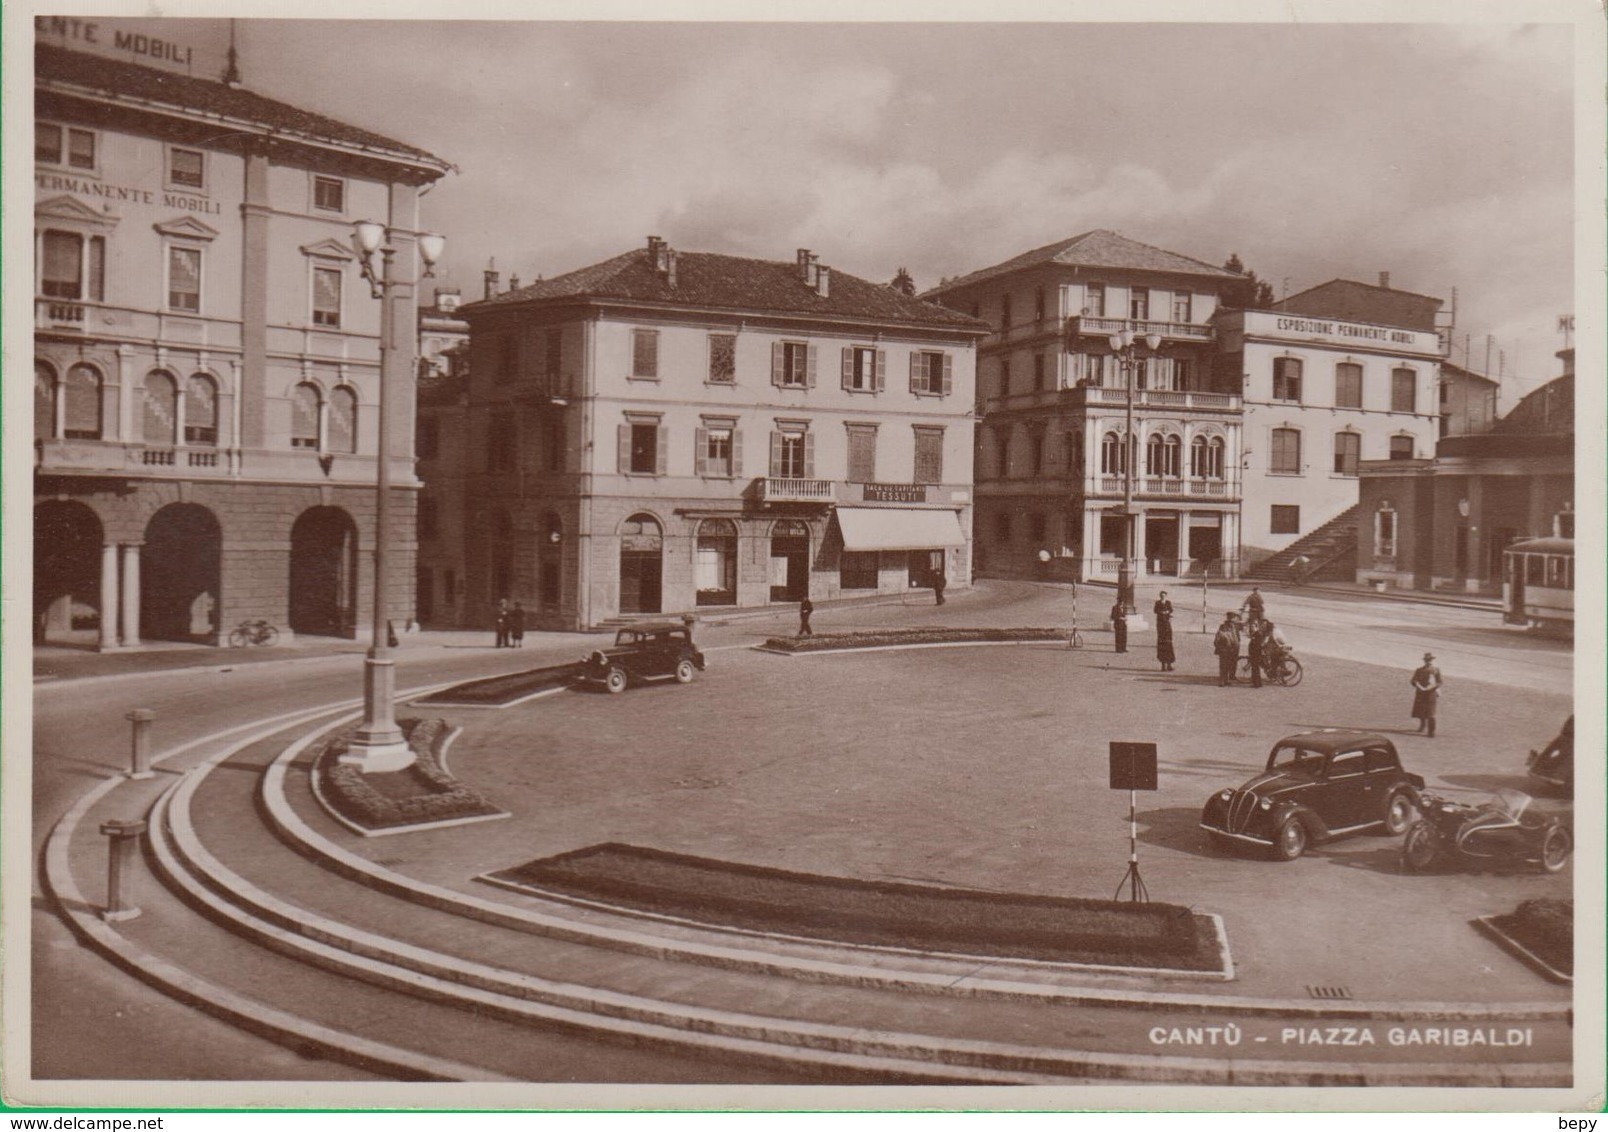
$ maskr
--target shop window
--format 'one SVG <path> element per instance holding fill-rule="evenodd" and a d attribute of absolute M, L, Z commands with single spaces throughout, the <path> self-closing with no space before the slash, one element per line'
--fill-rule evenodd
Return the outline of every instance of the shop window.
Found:
<path fill-rule="evenodd" d="M 840 588 L 844 590 L 877 590 L 879 583 L 879 552 L 864 552 L 844 551 L 840 558 Z"/>
<path fill-rule="evenodd" d="M 1337 363 L 1335 371 L 1335 403 L 1336 407 L 1358 408 L 1362 407 L 1362 389 L 1363 367 L 1355 363 Z"/>
<path fill-rule="evenodd" d="M 1300 534 L 1300 507 L 1296 505 L 1276 505 L 1271 505 L 1270 524 L 1269 530 L 1271 534 Z"/>
<path fill-rule="evenodd" d="M 696 600 L 698 605 L 734 605 L 737 598 L 737 563 L 738 533 L 734 523 L 727 519 L 706 519 L 699 524 L 696 538 L 694 567 L 695 571 Z"/>
<path fill-rule="evenodd" d="M 1269 469 L 1272 474 L 1298 475 L 1302 473 L 1301 452 L 1301 435 L 1299 430 L 1287 428 L 1274 428 L 1270 434 L 1271 448 Z"/>
<path fill-rule="evenodd" d="M 1358 466 L 1360 455 L 1360 434 L 1349 432 L 1341 432 L 1334 435 L 1334 473 L 1353 477 L 1358 474 Z"/>

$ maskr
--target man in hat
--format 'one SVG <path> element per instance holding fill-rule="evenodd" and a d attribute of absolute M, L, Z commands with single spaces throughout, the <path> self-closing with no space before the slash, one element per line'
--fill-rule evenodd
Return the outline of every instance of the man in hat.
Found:
<path fill-rule="evenodd" d="M 1414 673 L 1410 681 L 1415 691 L 1411 715 L 1419 721 L 1418 732 L 1431 737 L 1435 736 L 1439 689 L 1443 682 L 1440 672 L 1434 663 L 1435 655 L 1427 651 L 1423 656 L 1423 663 Z"/>
<path fill-rule="evenodd" d="M 1219 666 L 1219 686 L 1229 686 L 1235 682 L 1235 667 L 1238 660 L 1240 648 L 1240 637 L 1238 625 L 1238 614 L 1231 611 L 1226 614 L 1215 635 L 1213 647 Z"/>

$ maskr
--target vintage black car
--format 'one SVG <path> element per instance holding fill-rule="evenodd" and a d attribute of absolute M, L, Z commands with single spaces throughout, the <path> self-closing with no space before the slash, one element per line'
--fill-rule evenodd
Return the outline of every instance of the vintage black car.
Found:
<path fill-rule="evenodd" d="M 705 656 L 692 642 L 690 629 L 683 624 L 639 624 L 618 630 L 613 648 L 595 650 L 583 660 L 579 677 L 581 682 L 601 684 L 611 693 L 623 692 L 630 681 L 658 677 L 673 677 L 680 683 L 691 683 L 695 672 L 705 669 Z"/>
<path fill-rule="evenodd" d="M 1199 823 L 1214 843 L 1223 846 L 1251 845 L 1269 850 L 1276 859 L 1296 860 L 1310 844 L 1368 830 L 1393 835 L 1404 833 L 1414 816 L 1413 792 L 1424 785 L 1422 777 L 1404 771 L 1392 741 L 1376 733 L 1345 730 L 1321 730 L 1293 735 L 1280 740 L 1270 752 L 1265 770 L 1237 789 L 1225 789 L 1208 798 Z"/>

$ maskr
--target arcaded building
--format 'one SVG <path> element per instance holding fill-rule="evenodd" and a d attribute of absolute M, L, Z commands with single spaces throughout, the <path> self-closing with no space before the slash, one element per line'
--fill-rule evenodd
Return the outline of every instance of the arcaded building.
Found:
<path fill-rule="evenodd" d="M 353 221 L 378 218 L 391 228 L 402 330 L 387 359 L 392 466 L 391 616 L 402 622 L 413 618 L 414 535 L 413 409 L 416 366 L 411 285 L 417 274 L 418 193 L 451 168 L 424 150 L 258 95 L 242 87 L 40 43 L 35 53 L 35 640 L 119 648 L 156 639 L 215 643 L 243 619 L 264 618 L 285 634 L 352 635 L 370 600 L 380 378 L 380 312 L 350 247 Z"/>
<path fill-rule="evenodd" d="M 426 494 L 442 534 L 462 524 L 461 565 L 436 557 L 434 608 L 460 625 L 488 625 L 502 599 L 523 604 L 530 625 L 554 629 L 588 628 L 617 619 L 905 591 L 943 577 L 953 587 L 970 583 L 974 346 L 987 328 L 969 317 L 831 269 L 804 249 L 789 262 L 680 251 L 651 236 L 644 246 L 588 267 L 467 304 L 457 312 L 472 328 L 466 383 L 436 391 L 427 410 L 437 452 Z"/>

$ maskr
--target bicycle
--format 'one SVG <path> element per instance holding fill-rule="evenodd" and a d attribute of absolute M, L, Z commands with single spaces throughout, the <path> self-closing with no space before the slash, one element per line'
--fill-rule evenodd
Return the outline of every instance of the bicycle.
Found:
<path fill-rule="evenodd" d="M 230 634 L 228 640 L 229 647 L 240 647 L 261 645 L 266 646 L 275 644 L 278 639 L 278 630 L 264 619 L 249 619 L 239 624 Z"/>
<path fill-rule="evenodd" d="M 1302 681 L 1305 671 L 1299 661 L 1293 654 L 1286 652 L 1263 664 L 1263 674 L 1268 681 L 1284 687 L 1294 687 Z M 1246 656 L 1241 656 L 1236 667 L 1236 679 L 1249 681 L 1251 677 L 1250 659 Z"/>

